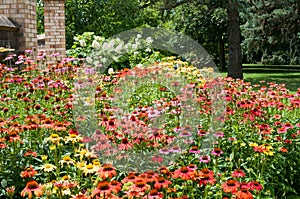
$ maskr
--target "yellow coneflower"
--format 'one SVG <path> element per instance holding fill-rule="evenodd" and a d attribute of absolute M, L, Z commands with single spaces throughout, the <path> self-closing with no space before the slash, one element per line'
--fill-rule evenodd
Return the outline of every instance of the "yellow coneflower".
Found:
<path fill-rule="evenodd" d="M 61 167 L 63 167 L 64 163 L 65 164 L 69 165 L 67 166 L 74 165 L 75 161 L 69 156 L 64 156 L 62 160 L 58 161 L 61 163 Z"/>
<path fill-rule="evenodd" d="M 46 163 L 48 164 L 45 164 L 40 168 L 46 172 L 51 172 L 56 169 L 56 166 L 55 166 L 51 164 Z"/>
<path fill-rule="evenodd" d="M 90 164 L 84 166 L 86 167 L 81 168 L 81 169 L 85 175 L 92 174 L 96 173 L 99 168 L 95 167 L 94 165 L 90 163 Z"/>
<path fill-rule="evenodd" d="M 47 139 L 46 137 L 46 141 L 50 141 L 55 144 L 59 144 L 59 143 L 62 138 L 63 137 L 61 137 L 57 134 L 51 134 Z"/>
<path fill-rule="evenodd" d="M 78 142 L 82 140 L 82 137 L 79 136 L 75 134 L 70 134 L 64 138 L 65 143 L 72 142 L 73 144 Z"/>

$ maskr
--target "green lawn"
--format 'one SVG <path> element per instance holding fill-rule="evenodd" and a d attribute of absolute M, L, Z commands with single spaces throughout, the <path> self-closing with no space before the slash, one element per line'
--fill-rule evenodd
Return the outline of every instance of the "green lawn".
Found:
<path fill-rule="evenodd" d="M 246 68 L 248 69 L 244 69 L 244 80 L 253 84 L 258 84 L 267 86 L 267 84 L 265 83 L 261 83 L 259 82 L 263 80 L 267 82 L 275 82 L 279 84 L 285 84 L 288 89 L 292 92 L 296 92 L 297 90 L 300 86 L 300 70 L 272 70 L 268 68 L 263 69 L 265 70 L 252 68 L 250 69 Z M 228 74 L 226 72 L 221 72 L 224 77 Z"/>

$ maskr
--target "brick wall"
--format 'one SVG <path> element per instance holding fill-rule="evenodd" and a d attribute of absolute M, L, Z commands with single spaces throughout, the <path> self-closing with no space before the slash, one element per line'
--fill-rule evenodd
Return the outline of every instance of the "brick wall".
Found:
<path fill-rule="evenodd" d="M 0 0 L 0 15 L 2 15 L 13 18 L 17 23 L 21 25 L 18 35 L 19 51 L 23 51 L 27 49 L 36 48 L 37 46 L 37 41 L 36 20 L 36 1 L 34 0 Z"/>
<path fill-rule="evenodd" d="M 47 53 L 47 57 L 48 63 L 54 63 L 56 59 L 51 56 L 52 53 L 60 53 L 60 57 L 64 57 L 65 55 L 66 48 L 65 39 L 65 1 L 63 0 L 44 0 L 44 12 L 45 40 L 45 49 Z"/>

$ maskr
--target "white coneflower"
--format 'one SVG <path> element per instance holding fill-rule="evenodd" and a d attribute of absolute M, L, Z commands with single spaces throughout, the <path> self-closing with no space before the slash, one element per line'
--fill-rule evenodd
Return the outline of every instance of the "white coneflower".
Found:
<path fill-rule="evenodd" d="M 109 76 L 110 75 L 114 73 L 114 69 L 113 68 L 109 68 L 108 71 Z"/>

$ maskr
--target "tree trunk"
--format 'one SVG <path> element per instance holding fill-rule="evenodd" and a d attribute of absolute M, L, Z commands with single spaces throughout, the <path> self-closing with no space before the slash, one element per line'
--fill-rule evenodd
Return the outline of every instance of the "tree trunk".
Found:
<path fill-rule="evenodd" d="M 228 12 L 228 44 L 229 52 L 228 73 L 228 77 L 231 77 L 235 79 L 240 78 L 238 79 L 243 79 L 242 61 L 241 48 L 240 34 L 241 34 L 239 21 L 239 17 L 238 4 L 237 0 L 229 0 L 228 3 L 227 14 Z"/>
<path fill-rule="evenodd" d="M 220 36 L 219 45 L 219 53 L 220 67 L 221 71 L 225 71 L 226 67 L 225 64 L 226 66 L 225 59 L 225 52 L 224 48 L 225 49 L 224 45 L 224 41 L 223 40 L 222 35 Z"/>

